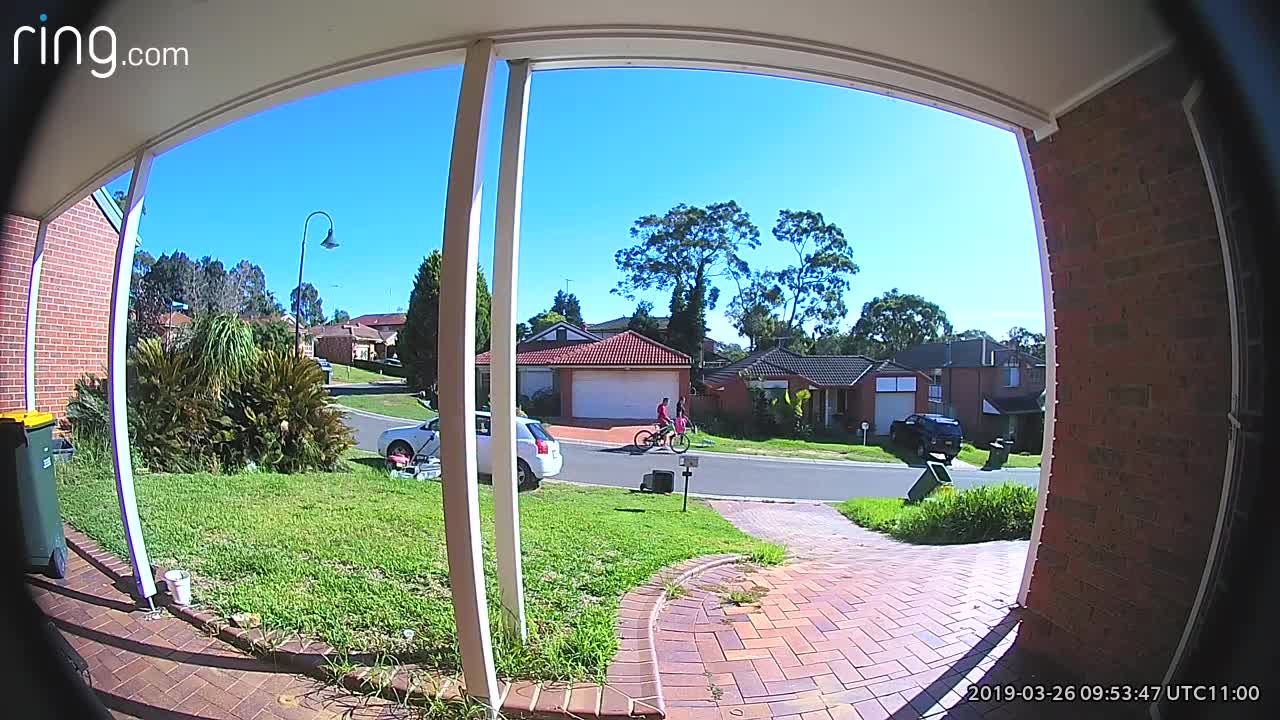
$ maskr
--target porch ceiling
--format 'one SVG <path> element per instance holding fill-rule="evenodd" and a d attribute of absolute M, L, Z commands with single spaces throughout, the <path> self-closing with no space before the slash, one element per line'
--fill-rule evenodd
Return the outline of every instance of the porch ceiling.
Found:
<path fill-rule="evenodd" d="M 120 68 L 107 80 L 90 75 L 92 64 L 70 69 L 47 112 L 14 203 L 16 212 L 37 217 L 61 210 L 125 168 L 130 156 L 147 145 L 161 152 L 226 123 L 284 102 L 357 81 L 460 62 L 467 42 L 480 37 L 494 37 L 501 58 L 533 58 L 542 69 L 620 65 L 714 67 L 828 81 L 908 97 L 1006 125 L 1051 132 L 1055 116 L 1163 49 L 1169 36 L 1143 3 L 1108 0 L 967 0 L 947 3 L 934 0 L 794 0 L 782 6 L 773 0 L 571 0 L 448 2 L 441 0 L 386 0 L 372 5 L 339 0 L 188 0 L 119 0 L 98 21 L 116 31 L 121 56 L 128 48 L 186 47 L 191 61 L 187 68 Z"/>

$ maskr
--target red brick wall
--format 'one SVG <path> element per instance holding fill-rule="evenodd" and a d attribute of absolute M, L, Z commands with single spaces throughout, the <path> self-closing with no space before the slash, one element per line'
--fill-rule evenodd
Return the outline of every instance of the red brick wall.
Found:
<path fill-rule="evenodd" d="M 114 269 L 117 233 L 92 198 L 86 198 L 52 223 L 47 235 L 37 314 L 36 383 L 38 409 L 62 415 L 76 379 L 85 372 L 105 375 L 111 289 Z M 20 408 L 24 406 L 23 372 L 28 279 L 37 226 L 37 221 L 17 216 L 5 216 L 0 235 L 0 354 L 0 409 Z"/>
<path fill-rule="evenodd" d="M 1230 374 L 1228 317 L 1223 258 L 1203 170 L 1181 103 L 1194 78 L 1175 56 L 1166 56 L 1059 119 L 1060 130 L 1043 142 L 1028 141 L 1047 237 L 1057 337 L 1057 408 L 1047 510 L 1019 642 L 1088 674 L 1091 683 L 1119 677 L 1131 682 L 1159 682 L 1183 630 L 1207 554 L 1224 473 Z"/>
<path fill-rule="evenodd" d="M 860 427 L 860 422 L 865 421 L 871 424 L 870 434 L 885 435 L 889 434 L 889 428 L 881 428 L 875 427 L 875 386 L 877 377 L 908 377 L 913 376 L 917 378 L 915 397 L 915 412 L 928 412 L 928 379 L 920 373 L 888 372 L 883 372 L 867 377 L 857 384 L 856 403 L 854 407 L 857 417 L 853 418 L 853 427 Z"/>

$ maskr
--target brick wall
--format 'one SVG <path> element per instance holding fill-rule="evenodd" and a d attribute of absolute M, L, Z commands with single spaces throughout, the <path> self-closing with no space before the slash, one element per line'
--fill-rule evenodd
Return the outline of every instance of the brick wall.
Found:
<path fill-rule="evenodd" d="M 1060 130 L 1042 142 L 1028 141 L 1047 235 L 1057 338 L 1057 409 L 1047 509 L 1019 642 L 1088 674 L 1090 681 L 1159 682 L 1183 630 L 1207 554 L 1224 473 L 1230 377 L 1229 327 L 1223 259 L 1203 169 L 1181 103 L 1194 78 L 1175 55 L 1166 56 L 1059 119 Z"/>
<path fill-rule="evenodd" d="M 114 269 L 117 233 L 93 199 L 87 197 L 51 224 L 47 235 L 37 314 L 36 383 L 38 409 L 62 415 L 76 379 L 85 372 L 105 375 L 111 289 Z M 28 280 L 37 227 L 36 220 L 15 216 L 5 216 L 0 236 L 0 410 L 24 407 L 23 371 Z"/>

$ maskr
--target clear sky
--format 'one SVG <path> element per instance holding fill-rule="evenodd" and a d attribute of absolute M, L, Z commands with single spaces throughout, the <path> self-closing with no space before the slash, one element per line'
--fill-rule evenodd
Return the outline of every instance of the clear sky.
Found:
<path fill-rule="evenodd" d="M 791 251 L 770 234 L 779 209 L 814 209 L 843 228 L 861 268 L 846 296 L 852 325 L 863 302 L 895 286 L 941 304 L 958 330 L 979 327 L 1001 338 L 1013 324 L 1044 331 L 1040 268 L 1028 192 L 1016 140 L 1012 133 L 935 109 L 857 91 L 781 79 L 704 71 L 620 69 L 539 72 L 532 78 L 527 143 L 517 317 L 524 319 L 546 308 L 564 283 L 579 297 L 588 323 L 630 314 L 636 302 L 610 293 L 620 277 L 613 252 L 630 244 L 629 229 L 636 218 L 681 204 L 700 205 L 736 199 L 761 230 L 762 246 L 746 255 L 753 268 L 784 266 Z M 446 179 L 460 67 L 404 75 L 333 91 L 270 110 L 221 128 L 164 154 L 155 160 L 140 234 L 152 255 L 181 250 L 194 258 L 209 254 L 230 266 L 244 258 L 261 265 L 276 296 L 286 303 L 296 280 L 302 221 L 310 211 L 323 208 L 335 218 L 338 249 L 322 250 L 323 218 L 312 221 L 304 278 L 318 288 L 328 314 L 338 307 L 354 315 L 403 309 L 421 258 L 441 245 Z M 493 221 L 506 65 L 499 63 L 489 131 L 480 257 L 491 277 Z M 733 294 L 729 285 L 708 320 L 710 336 L 731 342 L 740 339 L 721 313 Z M 664 315 L 670 292 L 645 296 Z"/>

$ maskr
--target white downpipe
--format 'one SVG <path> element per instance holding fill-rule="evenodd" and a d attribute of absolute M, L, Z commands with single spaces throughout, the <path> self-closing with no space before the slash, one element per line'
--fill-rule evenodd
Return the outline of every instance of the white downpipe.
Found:
<path fill-rule="evenodd" d="M 125 204 L 119 235 L 110 316 L 111 320 L 108 350 L 108 394 L 114 467 L 122 520 L 138 590 L 149 605 L 156 592 L 154 579 L 145 547 L 137 509 L 128 428 L 126 390 L 126 335 L 133 262 L 143 202 L 153 158 L 151 151 L 144 150 L 135 157 L 128 196 Z"/>
<path fill-rule="evenodd" d="M 482 561 L 477 481 L 475 415 L 475 346 L 476 286 L 483 171 L 483 150 L 494 60 L 493 41 L 482 40 L 470 45 L 466 54 L 453 139 L 445 208 L 438 344 L 440 437 L 446 546 L 453 606 L 467 694 L 489 703 L 491 715 L 499 700 L 490 633 Z"/>
<path fill-rule="evenodd" d="M 1026 178 L 1040 257 L 1046 330 L 1045 411 L 1042 445 L 1042 462 L 1035 510 L 1028 552 L 1017 598 L 1019 604 L 1025 608 L 1034 566 L 1037 558 L 1046 507 L 1052 460 L 1056 398 L 1056 355 L 1055 324 L 1051 278 L 1047 246 L 1047 240 L 1034 173 L 1025 136 L 1019 130 L 1015 130 Z"/>
<path fill-rule="evenodd" d="M 509 634 L 523 642 L 527 636 L 523 590 L 518 489 L 516 469 L 516 424 L 515 315 L 523 165 L 529 91 L 530 67 L 528 60 L 508 62 L 509 73 L 504 118 L 495 228 L 493 299 L 491 317 L 491 396 L 495 547 L 504 626 Z"/>
<path fill-rule="evenodd" d="M 29 282 L 26 315 L 24 373 L 24 389 L 26 410 L 33 412 L 37 410 L 35 383 L 38 302 L 44 252 L 48 230 L 51 222 L 51 218 L 43 218 L 39 222 L 33 253 Z"/>

